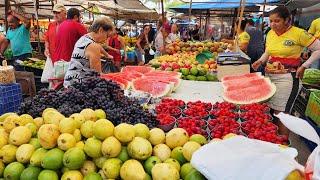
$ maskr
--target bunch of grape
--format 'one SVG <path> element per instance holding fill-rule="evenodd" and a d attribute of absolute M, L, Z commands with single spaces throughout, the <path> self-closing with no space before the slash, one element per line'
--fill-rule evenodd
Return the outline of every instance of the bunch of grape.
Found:
<path fill-rule="evenodd" d="M 156 127 L 158 123 L 153 115 L 142 108 L 138 102 L 125 96 L 123 90 L 119 88 L 119 86 L 113 82 L 96 77 L 83 80 L 81 83 L 77 83 L 67 89 L 59 91 L 44 89 L 40 90 L 38 94 L 31 99 L 24 101 L 21 106 L 19 113 L 22 114 L 26 113 L 31 115 L 34 117 L 39 117 L 44 109 L 51 107 L 56 109 L 64 115 L 69 116 L 74 113 L 77 113 L 86 108 L 98 109 L 102 109 L 107 113 L 107 118 L 115 124 L 126 123 L 134 124 L 139 123 L 143 123 L 150 127 Z"/>

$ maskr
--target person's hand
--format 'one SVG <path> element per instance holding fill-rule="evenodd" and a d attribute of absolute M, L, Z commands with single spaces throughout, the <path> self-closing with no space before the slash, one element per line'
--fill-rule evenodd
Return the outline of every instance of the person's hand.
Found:
<path fill-rule="evenodd" d="M 112 55 L 108 55 L 107 58 L 111 59 L 115 59 L 114 58 Z"/>
<path fill-rule="evenodd" d="M 44 52 L 44 55 L 47 57 L 51 56 L 50 55 L 49 49 L 47 47 Z"/>
<path fill-rule="evenodd" d="M 306 60 L 307 58 L 308 60 L 308 52 L 303 52 L 302 57 L 302 58 Z"/>
<path fill-rule="evenodd" d="M 127 62 L 127 56 L 124 56 L 124 62 Z"/>
<path fill-rule="evenodd" d="M 252 64 L 252 67 L 256 72 L 258 69 L 262 64 L 263 63 L 259 60 L 257 61 Z"/>
<path fill-rule="evenodd" d="M 222 40 L 220 41 L 225 43 L 227 40 L 228 39 L 220 39 Z"/>
<path fill-rule="evenodd" d="M 304 74 L 304 72 L 306 68 L 304 66 L 300 66 L 297 70 L 296 74 L 296 78 L 298 78 L 302 79 Z"/>

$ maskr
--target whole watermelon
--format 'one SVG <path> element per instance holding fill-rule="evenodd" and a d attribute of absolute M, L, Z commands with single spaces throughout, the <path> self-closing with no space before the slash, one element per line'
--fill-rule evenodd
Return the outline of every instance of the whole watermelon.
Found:
<path fill-rule="evenodd" d="M 311 84 L 320 84 L 320 70 L 318 69 L 306 69 L 304 73 L 304 76 L 302 80 L 304 83 Z"/>

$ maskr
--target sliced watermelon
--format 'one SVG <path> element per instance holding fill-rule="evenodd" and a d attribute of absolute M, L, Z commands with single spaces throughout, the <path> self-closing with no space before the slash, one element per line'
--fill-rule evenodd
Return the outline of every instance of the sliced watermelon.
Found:
<path fill-rule="evenodd" d="M 264 83 L 266 82 L 264 81 L 270 81 L 269 78 L 260 78 L 258 79 L 251 79 L 247 81 L 234 82 L 232 85 L 226 86 L 224 87 L 226 91 L 238 90 L 238 89 L 254 86 L 258 86 Z"/>
<path fill-rule="evenodd" d="M 103 75 L 102 77 L 101 75 L 102 78 L 110 80 L 115 82 L 123 89 L 127 89 L 131 86 L 131 82 L 123 78 L 115 76 L 113 77 Z"/>
<path fill-rule="evenodd" d="M 172 90 L 174 91 L 179 87 L 181 83 L 181 79 L 173 76 L 172 77 L 170 76 L 167 77 L 163 76 L 147 76 L 143 77 L 143 79 L 147 79 L 163 82 L 168 83 L 172 82 L 170 83 L 174 83 L 174 86 Z"/>
<path fill-rule="evenodd" d="M 148 93 L 152 95 L 152 97 L 156 98 L 165 96 L 169 94 L 171 92 L 172 88 L 172 83 L 161 82 L 150 79 L 142 78 L 134 80 L 133 79 L 132 86 L 133 90 L 138 91 L 140 91 Z"/>
<path fill-rule="evenodd" d="M 223 98 L 228 102 L 238 104 L 248 104 L 255 103 L 264 102 L 268 100 L 274 95 L 276 91 L 276 87 L 268 78 L 264 78 L 263 80 L 256 81 L 254 80 L 249 83 L 249 81 L 246 86 L 240 86 L 242 85 L 237 86 L 236 84 L 231 88 L 230 86 L 228 90 L 224 89 L 224 91 Z"/>
<path fill-rule="evenodd" d="M 147 66 L 126 66 L 122 68 L 121 72 L 138 72 L 144 74 L 154 70 L 154 68 Z"/>
<path fill-rule="evenodd" d="M 153 71 L 149 72 L 143 75 L 148 76 L 171 76 L 179 78 L 181 77 L 181 73 L 180 72 L 170 71 Z"/>
<path fill-rule="evenodd" d="M 251 73 L 240 75 L 227 76 L 223 77 L 221 81 L 224 82 L 224 81 L 237 80 L 243 80 L 249 78 L 262 76 L 260 72 L 255 72 L 257 73 Z"/>

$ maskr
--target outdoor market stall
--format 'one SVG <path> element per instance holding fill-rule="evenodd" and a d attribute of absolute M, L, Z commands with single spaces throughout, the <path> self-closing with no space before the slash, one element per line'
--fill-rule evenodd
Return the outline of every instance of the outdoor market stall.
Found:
<path fill-rule="evenodd" d="M 294 179 L 316 179 L 319 175 L 320 156 L 318 146 L 312 153 L 305 167 L 297 162 L 298 151 L 292 145 L 288 136 L 279 133 L 279 127 L 273 122 L 274 118 L 278 118 L 293 132 L 317 144 L 320 143 L 318 134 L 305 120 L 281 113 L 274 116 L 266 103 L 274 94 L 276 90 L 274 83 L 260 73 L 250 73 L 247 59 L 241 53 L 229 52 L 237 49 L 228 43 L 207 41 L 203 42 L 184 42 L 178 41 L 166 46 L 168 54 L 156 58 L 145 66 L 124 66 L 121 72 L 102 74 L 93 71 L 88 73 L 87 77 L 66 89 L 54 90 L 42 89 L 33 97 L 22 99 L 20 85 L 15 82 L 14 67 L 6 65 L 6 60 L 0 68 L 0 177 L 7 179 L 37 179 L 41 180 L 52 179 L 115 179 L 136 180 L 153 179 L 157 180 L 170 179 L 202 180 L 209 179 Z M 153 10 L 148 10 L 137 1 L 116 0 L 118 1 L 91 1 L 98 7 L 101 14 L 112 13 L 114 18 L 127 19 L 144 19 L 156 17 Z M 308 104 L 306 115 L 319 124 L 320 91 L 311 92 L 305 88 L 299 95 L 304 104 Z M 302 80 L 310 86 L 320 83 L 320 71 L 310 69 Z M 38 68 L 42 65 L 36 61 L 22 62 L 27 66 Z"/>

